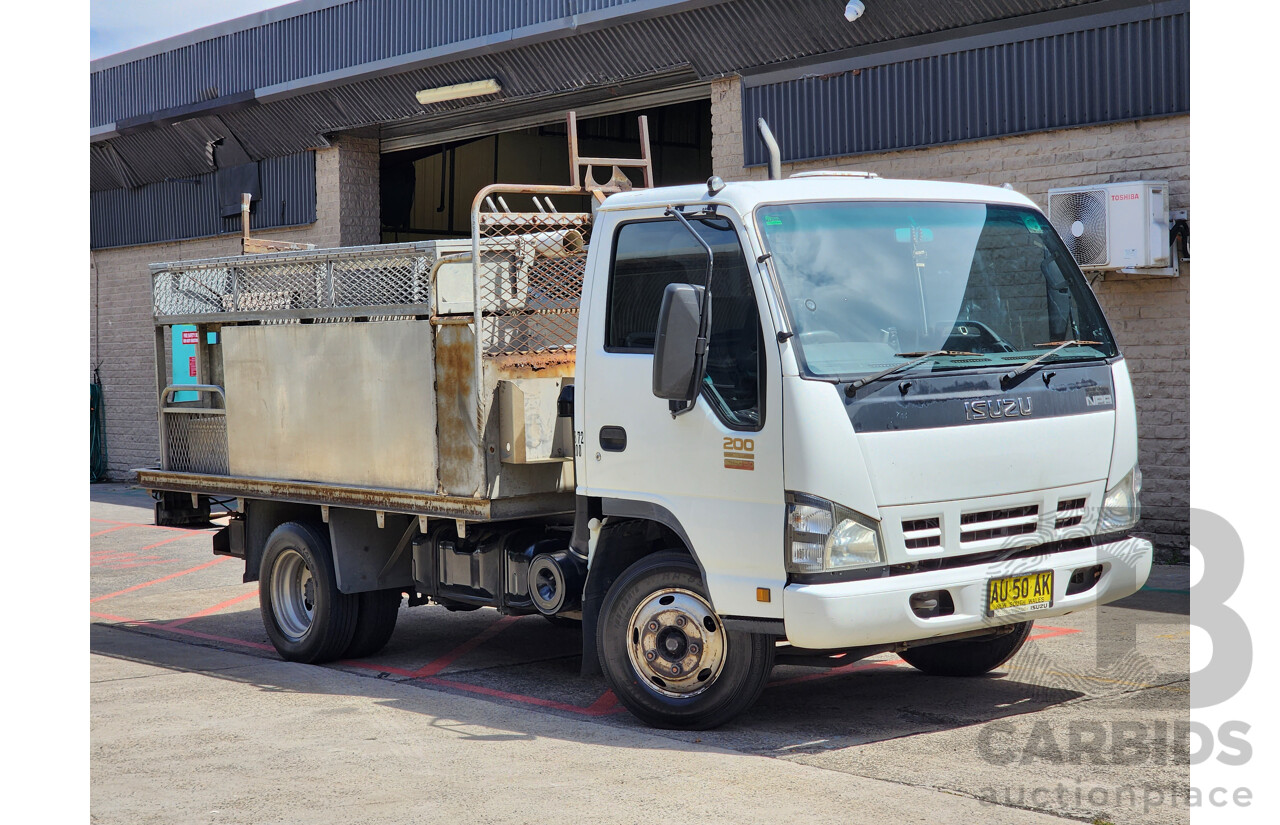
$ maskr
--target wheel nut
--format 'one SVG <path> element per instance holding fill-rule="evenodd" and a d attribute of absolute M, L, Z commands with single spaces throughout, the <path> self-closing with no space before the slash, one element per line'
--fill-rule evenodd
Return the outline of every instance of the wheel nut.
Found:
<path fill-rule="evenodd" d="M 652 661 L 656 658 L 656 654 L 652 651 L 648 651 L 645 655 L 647 661 Z"/>
<path fill-rule="evenodd" d="M 659 628 L 659 624 L 655 621 L 650 621 L 647 626 L 647 629 L 651 632 L 656 632 Z"/>
<path fill-rule="evenodd" d="M 688 652 L 693 655 L 697 654 L 699 650 L 698 646 L 695 644 L 690 644 L 688 647 Z"/>
<path fill-rule="evenodd" d="M 679 675 L 681 671 L 680 665 L 673 665 L 671 668 L 671 673 L 674 675 Z"/>
<path fill-rule="evenodd" d="M 675 624 L 679 627 L 684 627 L 686 623 L 686 619 L 682 616 L 676 618 Z"/>

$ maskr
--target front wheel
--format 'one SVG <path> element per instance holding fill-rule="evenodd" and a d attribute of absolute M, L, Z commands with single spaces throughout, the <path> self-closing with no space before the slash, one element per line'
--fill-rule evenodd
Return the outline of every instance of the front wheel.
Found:
<path fill-rule="evenodd" d="M 902 659 L 917 669 L 932 675 L 970 677 L 987 673 L 1003 664 L 1019 651 L 1026 641 L 1033 623 L 1029 621 L 1012 626 L 1012 630 L 991 638 L 970 639 L 926 645 L 905 650 L 899 654 Z"/>
<path fill-rule="evenodd" d="M 728 630 L 713 610 L 697 567 L 685 554 L 668 551 L 645 557 L 628 568 L 611 587 L 602 606 L 596 646 L 605 676 L 618 699 L 637 717 L 651 726 L 684 729 L 705 729 L 719 726 L 752 705 L 761 693 L 773 664 L 774 642 L 770 636 Z"/>

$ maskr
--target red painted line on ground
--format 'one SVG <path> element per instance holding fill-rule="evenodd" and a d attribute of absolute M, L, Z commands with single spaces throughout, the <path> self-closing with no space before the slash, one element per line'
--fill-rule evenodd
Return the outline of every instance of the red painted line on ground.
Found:
<path fill-rule="evenodd" d="M 175 634 L 274 652 L 274 647 L 267 644 L 257 643 L 235 638 L 220 636 L 182 628 L 175 628 L 164 625 L 108 614 L 91 611 L 90 616 L 96 618 L 104 619 L 119 623 L 151 627 Z"/>
<path fill-rule="evenodd" d="M 275 653 L 275 648 L 268 644 L 256 643 L 234 638 L 205 633 L 184 628 L 170 628 L 163 625 L 157 625 L 157 627 L 168 632 L 187 636 L 257 649 Z"/>
<path fill-rule="evenodd" d="M 415 672 L 391 666 L 374 664 L 357 660 L 343 660 L 337 663 L 346 666 L 370 670 L 378 672 L 384 672 L 407 677 L 413 677 Z"/>
<path fill-rule="evenodd" d="M 165 629 L 171 629 L 196 619 L 211 615 L 220 611 L 225 608 L 236 604 L 258 595 L 258 591 L 256 589 L 250 592 L 242 594 L 233 598 L 207 608 L 184 618 L 162 625 Z"/>
<path fill-rule="evenodd" d="M 1036 630 L 1050 631 L 1028 636 L 1028 641 L 1050 638 L 1082 632 L 1080 629 L 1067 628 L 1048 626 L 1039 626 Z"/>
<path fill-rule="evenodd" d="M 136 624 L 135 620 L 119 616 L 91 611 L 90 612 L 90 616 L 94 618 L 99 618 L 122 623 Z"/>
<path fill-rule="evenodd" d="M 452 688 L 483 695 L 537 706 L 557 709 L 588 716 L 601 716 L 624 711 L 624 709 L 614 707 L 596 708 L 606 696 L 613 696 L 610 692 L 587 708 L 557 701 L 522 694 L 514 693 L 439 677 L 423 677 L 421 681 L 434 685 Z"/>
<path fill-rule="evenodd" d="M 620 708 L 618 699 L 612 691 L 606 691 L 590 706 L 585 711 L 591 715 L 604 715 L 620 711 L 625 711 L 625 708 Z"/>
<path fill-rule="evenodd" d="M 126 527 L 138 527 L 161 530 L 178 531 L 188 533 L 206 533 L 208 528 L 185 528 L 169 526 L 163 526 L 146 523 L 125 522 L 98 518 L 91 518 L 90 521 L 99 523 L 119 525 Z"/>
<path fill-rule="evenodd" d="M 139 549 L 139 552 L 147 551 L 166 544 L 189 537 L 184 535 L 178 535 L 155 543 Z"/>
<path fill-rule="evenodd" d="M 126 524 L 121 524 L 116 526 L 112 527 L 90 534 L 89 538 L 95 538 L 102 535 L 127 528 L 136 525 Z"/>
<path fill-rule="evenodd" d="M 412 674 L 416 678 L 434 677 L 460 658 L 486 642 L 519 618 L 512 616 L 504 616 L 491 624 L 483 631 L 467 641 L 424 666 Z"/>
<path fill-rule="evenodd" d="M 108 560 L 91 564 L 91 567 L 102 567 L 105 569 L 116 570 L 127 569 L 137 567 L 171 563 L 179 561 L 178 559 L 163 559 L 154 561 L 144 561 L 124 563 L 116 563 L 112 560 Z"/>
<path fill-rule="evenodd" d="M 91 599 L 90 604 L 102 601 L 160 583 L 213 566 L 229 559 L 224 556 L 194 567 L 165 576 L 155 580 L 132 586 L 128 588 Z"/>

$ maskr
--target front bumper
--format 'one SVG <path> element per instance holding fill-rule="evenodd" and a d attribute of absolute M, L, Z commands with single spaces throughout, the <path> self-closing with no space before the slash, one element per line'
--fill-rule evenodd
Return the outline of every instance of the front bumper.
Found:
<path fill-rule="evenodd" d="M 814 649 L 835 649 L 909 641 L 976 630 L 1034 619 L 1047 618 L 1086 609 L 1133 594 L 1146 582 L 1152 563 L 1152 544 L 1139 538 L 1128 539 L 1081 549 L 977 565 L 866 580 L 818 584 L 790 584 L 784 590 L 785 632 L 792 646 Z M 1054 570 L 1054 595 L 1052 607 L 989 618 L 985 613 L 988 581 L 994 578 L 1046 570 Z M 949 590 L 955 607 L 951 615 L 919 618 L 908 603 L 915 592 Z M 1066 594 L 1073 571 L 1101 564 L 1103 572 L 1094 586 L 1084 592 Z"/>

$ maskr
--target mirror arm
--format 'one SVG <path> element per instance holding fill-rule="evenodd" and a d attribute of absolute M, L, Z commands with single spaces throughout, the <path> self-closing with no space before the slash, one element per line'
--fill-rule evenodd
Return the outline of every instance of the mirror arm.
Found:
<path fill-rule="evenodd" d="M 710 302 L 714 262 L 714 253 L 710 246 L 694 228 L 682 212 L 669 205 L 665 211 L 665 216 L 677 218 L 707 254 L 707 265 L 703 298 L 699 311 L 699 324 L 698 335 L 695 346 L 695 365 L 693 383 L 693 398 L 683 405 L 677 401 L 669 402 L 673 418 L 693 409 L 703 381 L 706 363 L 706 354 L 709 347 L 709 338 L 707 306 Z"/>

